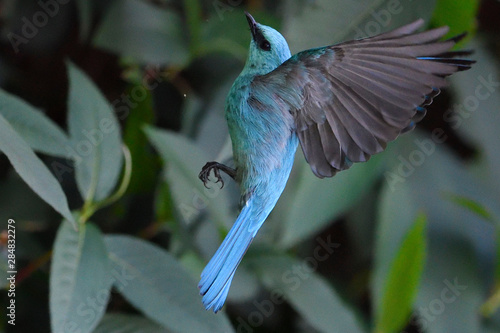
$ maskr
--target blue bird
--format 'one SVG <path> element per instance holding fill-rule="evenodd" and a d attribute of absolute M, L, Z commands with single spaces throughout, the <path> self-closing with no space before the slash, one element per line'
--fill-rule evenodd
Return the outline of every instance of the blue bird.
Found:
<path fill-rule="evenodd" d="M 302 51 L 292 56 L 285 38 L 273 28 L 257 23 L 251 15 L 246 13 L 252 37 L 248 57 L 243 70 L 234 83 L 226 99 L 225 111 L 233 148 L 234 169 L 216 162 L 208 162 L 198 176 L 206 186 L 211 172 L 224 185 L 220 172 L 225 172 L 241 186 L 241 212 L 220 247 L 202 272 L 199 287 L 206 310 L 220 311 L 225 301 L 235 272 L 249 246 L 281 195 L 291 171 L 296 149 L 299 143 L 313 173 L 320 178 L 333 176 L 339 171 L 347 169 L 355 162 L 366 162 L 371 156 L 384 150 L 387 144 L 400 134 L 413 129 L 426 113 L 425 108 L 447 83 L 444 78 L 458 71 L 469 69 L 474 61 L 455 57 L 467 56 L 471 51 L 449 51 L 465 34 L 443 41 L 439 40 L 449 31 L 447 26 L 419 33 L 415 32 L 425 23 L 421 19 L 392 31 L 368 38 Z"/>

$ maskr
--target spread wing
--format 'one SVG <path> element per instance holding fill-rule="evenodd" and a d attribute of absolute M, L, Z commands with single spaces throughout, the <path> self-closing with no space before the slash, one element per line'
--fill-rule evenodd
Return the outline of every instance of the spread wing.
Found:
<path fill-rule="evenodd" d="M 449 51 L 465 34 L 443 41 L 438 40 L 449 31 L 447 26 L 419 33 L 414 32 L 424 24 L 422 19 L 395 30 L 369 38 L 303 51 L 293 56 L 272 72 L 255 78 L 252 83 L 253 94 L 249 100 L 254 103 L 264 105 L 272 101 L 294 117 L 296 129 L 305 157 L 315 175 L 321 178 L 334 176 L 337 171 L 349 168 L 353 162 L 367 161 L 371 156 L 384 150 L 387 142 L 392 141 L 401 133 L 412 129 L 425 114 L 425 108 L 439 92 L 439 88 L 447 86 L 444 77 L 461 70 L 469 69 L 474 61 L 455 58 L 470 54 L 470 51 Z"/>

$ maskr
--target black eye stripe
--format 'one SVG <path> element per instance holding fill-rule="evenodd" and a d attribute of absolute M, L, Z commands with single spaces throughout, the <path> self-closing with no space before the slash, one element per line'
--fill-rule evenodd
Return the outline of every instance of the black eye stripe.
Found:
<path fill-rule="evenodd" d="M 268 40 L 265 38 L 260 29 L 256 29 L 254 37 L 255 41 L 260 49 L 264 50 L 265 51 L 269 51 L 271 50 L 271 46 Z"/>

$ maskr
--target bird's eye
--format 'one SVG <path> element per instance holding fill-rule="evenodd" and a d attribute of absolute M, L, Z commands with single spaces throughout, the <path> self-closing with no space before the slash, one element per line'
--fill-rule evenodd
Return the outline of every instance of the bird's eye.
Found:
<path fill-rule="evenodd" d="M 271 50 L 271 46 L 269 42 L 266 40 L 262 40 L 264 41 L 261 41 L 259 45 L 260 49 L 261 49 L 265 51 L 269 51 Z"/>

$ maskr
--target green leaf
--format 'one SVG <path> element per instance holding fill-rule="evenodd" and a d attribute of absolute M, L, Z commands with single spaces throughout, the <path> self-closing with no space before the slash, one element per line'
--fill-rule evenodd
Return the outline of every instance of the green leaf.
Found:
<path fill-rule="evenodd" d="M 69 157 L 67 148 L 70 144 L 69 139 L 65 133 L 39 110 L 35 108 L 21 99 L 0 89 L 0 113 L 10 124 L 14 129 L 30 146 L 33 150 L 50 155 L 61 157 Z"/>
<path fill-rule="evenodd" d="M 496 221 L 490 211 L 482 204 L 474 200 L 464 196 L 458 195 L 451 193 L 445 193 L 445 197 L 456 204 L 472 212 L 486 220 L 490 222 L 495 223 Z"/>
<path fill-rule="evenodd" d="M 192 55 L 194 55 L 201 41 L 201 23 L 202 17 L 200 1 L 196 0 L 184 0 L 184 5 L 186 21 L 189 32 L 189 47 Z"/>
<path fill-rule="evenodd" d="M 182 66 L 189 61 L 188 41 L 183 22 L 178 14 L 172 10 L 166 10 L 144 1 L 134 0 L 114 1 L 96 33 L 94 41 L 96 46 L 116 53 L 124 57 L 131 57 L 142 63 L 166 64 Z"/>
<path fill-rule="evenodd" d="M 114 314 L 106 314 L 93 333 L 169 333 L 170 331 L 163 328 L 159 325 L 143 317 L 136 315 L 112 313 Z"/>
<path fill-rule="evenodd" d="M 284 13 L 284 26 L 283 31 L 294 53 L 306 49 L 348 40 L 371 36 L 390 30 L 411 22 L 419 18 L 429 20 L 432 14 L 436 0 L 428 0 L 412 1 L 408 0 L 398 1 L 391 0 L 361 1 L 327 0 L 307 1 L 300 3 L 296 1 L 287 0 Z"/>
<path fill-rule="evenodd" d="M 63 216 L 70 221 L 76 227 L 74 219 L 69 209 L 66 197 L 59 183 L 42 161 L 38 158 L 28 145 L 19 135 L 5 119 L 1 114 L 0 116 L 0 150 L 5 154 L 16 171 L 25 182 L 29 185 L 31 189 Z"/>
<path fill-rule="evenodd" d="M 65 220 L 59 228 L 55 241 L 50 278 L 50 307 L 52 331 L 57 333 L 74 331 L 85 332 L 91 332 L 97 325 L 104 314 L 109 298 L 112 281 L 109 261 L 103 238 L 98 228 L 90 223 L 81 224 L 78 232 L 74 231 Z"/>
<path fill-rule="evenodd" d="M 225 225 L 231 220 L 229 212 L 229 206 L 226 193 L 218 189 L 218 184 L 213 186 L 211 189 L 206 189 L 198 177 L 199 172 L 205 163 L 210 160 L 201 149 L 191 141 L 185 137 L 175 133 L 157 129 L 150 127 L 146 127 L 145 131 L 150 141 L 159 153 L 165 164 L 164 170 L 164 179 L 170 186 L 170 191 L 174 198 L 178 211 L 187 225 L 193 221 L 204 209 L 208 210 L 213 218 L 221 225 Z"/>
<path fill-rule="evenodd" d="M 86 200 L 90 199 L 101 200 L 107 197 L 114 188 L 119 178 L 122 166 L 123 159 L 121 147 L 121 141 L 120 126 L 111 106 L 86 74 L 71 63 L 68 63 L 68 68 L 70 87 L 68 105 L 69 110 L 68 119 L 68 124 L 72 145 L 72 156 L 75 166 L 77 184 L 82 196 Z"/>
<path fill-rule="evenodd" d="M 483 294 L 482 280 L 478 280 L 474 252 L 478 253 L 485 258 L 493 258 L 495 249 L 494 225 L 483 221 L 481 217 L 469 211 L 465 211 L 453 203 L 443 198 L 442 193 L 454 193 L 485 203 L 495 215 L 499 208 L 492 196 L 493 192 L 489 185 L 480 181 L 471 174 L 455 156 L 450 153 L 444 145 L 434 141 L 429 134 L 415 132 L 400 137 L 393 146 L 391 154 L 387 156 L 388 163 L 394 162 L 394 168 L 388 173 L 380 199 L 377 227 L 372 285 L 374 314 L 382 310 L 377 308 L 382 305 L 384 290 L 393 258 L 419 211 L 425 211 L 428 220 L 427 245 L 427 259 L 417 296 L 415 311 L 412 321 L 418 320 L 423 331 L 430 332 L 477 332 L 480 324 L 480 318 L 477 313 Z M 446 302 L 440 299 L 442 290 L 446 289 L 445 280 L 453 282 L 454 277 L 461 283 L 466 283 L 469 287 L 466 298 L 461 296 L 459 301 L 450 302 L 451 295 L 446 294 Z M 493 271 L 493 266 L 485 269 Z M 469 249 L 462 250 L 465 244 Z"/>
<path fill-rule="evenodd" d="M 156 184 L 157 178 L 157 172 L 160 167 L 159 159 L 154 155 L 149 147 L 147 137 L 142 129 L 145 124 L 152 124 L 154 117 L 151 94 L 143 85 L 133 85 L 128 90 L 128 94 L 137 89 L 141 89 L 145 91 L 146 97 L 142 100 L 135 101 L 137 106 L 129 110 L 124 129 L 123 140 L 127 147 L 129 147 L 132 158 L 132 169 L 133 171 L 129 186 L 127 190 L 132 193 L 143 193 L 152 190 Z"/>
<path fill-rule="evenodd" d="M 449 26 L 450 30 L 444 38 L 449 38 L 465 32 L 471 33 L 475 32 L 477 25 L 476 23 L 480 0 L 464 0 L 460 1 L 446 0 L 438 0 L 431 20 L 432 24 L 437 27 L 440 26 Z M 461 42 L 457 48 L 460 48 L 465 43 Z"/>
<path fill-rule="evenodd" d="M 376 316 L 376 332 L 396 332 L 402 329 L 408 320 L 417 292 L 425 261 L 425 230 L 426 218 L 424 214 L 420 214 L 416 219 L 413 226 L 408 231 L 391 265 L 386 281 L 385 290 L 382 299 L 382 304 L 378 307 L 379 311 Z"/>
<path fill-rule="evenodd" d="M 318 264 L 321 258 L 307 258 L 311 260 L 300 261 L 286 256 L 262 256 L 255 260 L 248 258 L 246 264 L 253 266 L 260 274 L 265 285 L 271 292 L 270 299 L 260 302 L 261 307 L 272 313 L 276 305 L 283 303 L 283 296 L 290 304 L 312 327 L 320 332 L 365 332 L 352 310 L 348 308 L 337 294 L 325 280 L 314 272 L 314 264 Z"/>
<path fill-rule="evenodd" d="M 115 278 L 114 285 L 125 298 L 133 305 L 147 316 L 167 328 L 175 332 L 234 332 L 226 316 L 222 313 L 216 315 L 205 310 L 201 302 L 201 297 L 198 293 L 197 282 L 193 280 L 190 274 L 167 252 L 158 247 L 141 240 L 127 236 L 107 236 L 105 240 L 114 271 L 119 273 Z"/>
<path fill-rule="evenodd" d="M 381 163 L 383 156 L 374 156 L 370 162 L 356 165 L 347 171 L 341 172 L 331 179 L 320 179 L 314 176 L 310 168 L 306 163 L 302 155 L 300 153 L 295 162 L 294 169 L 299 169 L 298 174 L 293 174 L 276 208 L 276 213 L 271 215 L 271 219 L 279 219 L 276 224 L 280 224 L 280 246 L 288 248 L 318 232 L 334 219 L 344 213 L 358 202 L 371 188 L 382 172 Z"/>

